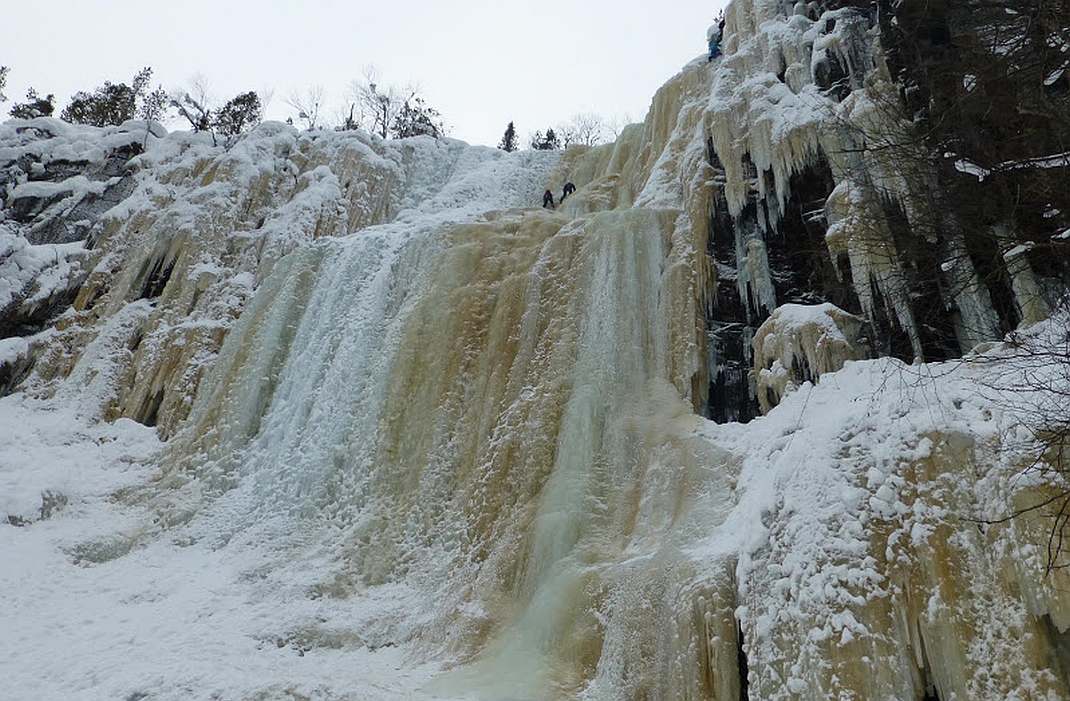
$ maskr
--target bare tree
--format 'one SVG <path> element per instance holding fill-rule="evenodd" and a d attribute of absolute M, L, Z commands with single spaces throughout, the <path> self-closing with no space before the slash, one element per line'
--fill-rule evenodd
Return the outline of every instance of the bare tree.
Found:
<path fill-rule="evenodd" d="M 210 93 L 207 79 L 201 74 L 196 74 L 189 80 L 187 89 L 172 94 L 170 102 L 179 115 L 187 121 L 194 132 L 210 131 L 212 123 L 212 110 L 210 104 Z"/>
<path fill-rule="evenodd" d="M 307 130 L 315 129 L 319 123 L 320 115 L 325 103 L 325 92 L 322 86 L 310 86 L 303 94 L 295 90 L 286 101 L 286 104 L 295 110 L 298 118 L 304 125 Z"/>
<path fill-rule="evenodd" d="M 564 147 L 575 145 L 593 146 L 602 143 L 607 130 L 605 121 L 601 116 L 594 113 L 577 113 L 570 118 L 568 122 L 558 127 L 557 133 Z"/>
<path fill-rule="evenodd" d="M 852 202 L 850 220 L 840 221 L 837 236 L 849 236 L 856 255 L 863 250 L 871 268 L 902 279 L 888 295 L 906 300 L 915 330 L 913 356 L 933 361 L 954 357 L 969 349 L 962 341 L 996 340 L 1006 334 L 1008 350 L 991 358 L 973 357 L 971 363 L 991 362 L 1001 367 L 979 385 L 1015 430 L 1003 446 L 1023 459 L 1023 469 L 1043 485 L 1031 503 L 1014 503 L 1003 522 L 1031 513 L 1043 518 L 1048 529 L 1047 569 L 1070 568 L 1070 420 L 1065 409 L 1070 385 L 1070 337 L 1062 327 L 1041 335 L 1017 330 L 1050 314 L 1070 315 L 1067 299 L 1057 297 L 1070 283 L 1070 192 L 1064 184 L 1070 165 L 1070 67 L 1064 47 L 1070 46 L 1070 0 L 934 0 L 902 7 L 880 21 L 881 39 L 895 83 L 857 85 L 846 66 L 831 62 L 815 70 L 816 86 L 838 100 L 864 88 L 871 110 L 861 125 L 845 119 L 833 123 L 854 142 L 835 158 L 848 167 L 840 185 L 850 186 L 840 203 Z M 879 339 L 892 339 L 882 353 L 895 354 L 898 321 L 876 300 L 871 321 Z M 967 313 L 971 308 L 984 308 L 985 314 Z"/>
<path fill-rule="evenodd" d="M 367 66 L 361 79 L 353 82 L 351 86 L 352 101 L 349 116 L 363 127 L 385 139 L 389 138 L 391 132 L 407 101 L 416 95 L 417 90 L 413 85 L 403 88 L 393 85 L 384 85 L 380 79 L 378 71 L 374 66 Z"/>
<path fill-rule="evenodd" d="M 274 98 L 275 91 L 274 88 L 268 87 L 263 87 L 257 92 L 261 105 L 262 112 L 266 114 Z"/>
<path fill-rule="evenodd" d="M 973 358 L 975 366 L 989 366 L 979 381 L 979 391 L 984 398 L 1002 409 L 1006 422 L 1002 447 L 1021 468 L 1022 474 L 1031 477 L 1016 498 L 1011 498 L 1004 516 L 980 521 L 989 525 L 1006 523 L 1029 516 L 1044 530 L 1036 530 L 1046 541 L 1046 573 L 1070 568 L 1067 552 L 1070 545 L 1070 416 L 1066 409 L 1070 396 L 1070 329 L 1054 324 L 1045 329 L 1010 333 L 1000 353 Z M 1056 307 L 1055 314 L 1067 319 L 1070 314 L 1070 297 L 1064 297 Z"/>
<path fill-rule="evenodd" d="M 4 93 L 6 82 L 10 69 L 9 67 L 0 65 L 0 102 L 4 102 L 8 99 Z"/>
<path fill-rule="evenodd" d="M 364 84 L 361 80 L 353 80 L 346 91 L 344 101 L 336 113 L 337 129 L 341 131 L 349 131 L 361 129 L 370 130 L 368 108 L 362 92 Z M 366 74 L 369 69 L 365 69 Z"/>
<path fill-rule="evenodd" d="M 618 139 L 625 128 L 634 122 L 630 114 L 629 113 L 618 114 L 609 119 L 605 123 L 605 131 L 610 135 L 614 141 Z"/>

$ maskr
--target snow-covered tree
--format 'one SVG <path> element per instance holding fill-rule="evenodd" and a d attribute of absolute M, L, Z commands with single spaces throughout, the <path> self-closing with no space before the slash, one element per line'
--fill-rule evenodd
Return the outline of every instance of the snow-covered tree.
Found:
<path fill-rule="evenodd" d="M 392 131 L 394 138 L 406 138 L 416 136 L 430 136 L 434 138 L 442 138 L 445 134 L 445 128 L 440 113 L 429 105 L 420 97 L 414 95 L 405 101 L 395 120 Z"/>
<path fill-rule="evenodd" d="M 203 76 L 198 75 L 191 78 L 188 89 L 173 94 L 170 98 L 170 105 L 187 121 L 194 132 L 211 131 L 213 111 L 210 105 L 209 92 L 207 81 Z"/>
<path fill-rule="evenodd" d="M 11 116 L 18 119 L 33 119 L 39 117 L 48 117 L 53 114 L 55 107 L 55 97 L 51 94 L 44 96 L 39 95 L 33 87 L 28 89 L 25 102 L 14 104 L 10 112 Z"/>
<path fill-rule="evenodd" d="M 518 148 L 518 139 L 514 123 L 511 121 L 509 123 L 498 148 L 507 152 L 515 152 Z"/>
<path fill-rule="evenodd" d="M 8 74 L 11 69 L 7 66 L 0 66 L 0 102 L 6 101 L 7 99 L 6 95 L 4 94 L 4 90 L 6 86 L 6 82 Z"/>

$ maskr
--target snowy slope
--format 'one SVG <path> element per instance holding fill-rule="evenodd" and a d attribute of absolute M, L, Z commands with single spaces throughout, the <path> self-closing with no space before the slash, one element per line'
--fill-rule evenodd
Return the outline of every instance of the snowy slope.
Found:
<path fill-rule="evenodd" d="M 11 397 L 0 401 L 0 510 L 37 520 L 43 493 L 64 495 L 54 514 L 31 527 L 0 527 L 0 599 L 4 612 L 0 697 L 87 700 L 111 698 L 202 699 L 277 698 L 339 698 L 339 690 L 361 699 L 421 698 L 416 690 L 432 671 L 409 660 L 402 649 L 369 650 L 348 639 L 347 622 L 360 618 L 360 609 L 349 602 L 325 600 L 296 607 L 308 562 L 268 582 L 254 574 L 266 556 L 261 546 L 223 550 L 181 539 L 161 538 L 115 560 L 147 526 L 144 511 L 115 500 L 113 494 L 144 484 L 152 475 L 146 458 L 160 447 L 153 431 L 128 420 L 94 426 L 62 407 Z M 341 631 L 337 643 L 306 653 L 298 629 L 290 640 L 281 636 L 294 620 L 331 620 Z"/>

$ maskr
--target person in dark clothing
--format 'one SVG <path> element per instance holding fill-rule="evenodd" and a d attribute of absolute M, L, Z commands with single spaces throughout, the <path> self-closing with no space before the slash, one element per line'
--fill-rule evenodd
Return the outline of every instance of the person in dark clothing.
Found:
<path fill-rule="evenodd" d="M 707 35 L 709 50 L 709 62 L 713 61 L 723 54 L 720 47 L 724 32 L 725 23 L 726 21 L 723 14 L 718 19 L 717 23 L 709 28 Z"/>
<path fill-rule="evenodd" d="M 572 182 L 567 182 L 564 187 L 561 202 L 564 202 L 566 198 L 576 192 L 576 187 Z"/>
<path fill-rule="evenodd" d="M 709 53 L 708 62 L 711 62 L 721 56 L 720 41 L 721 40 L 720 31 L 716 28 L 711 27 L 711 30 L 708 36 Z"/>
<path fill-rule="evenodd" d="M 551 191 L 547 190 L 544 194 L 543 203 L 543 208 L 555 209 L 555 204 L 553 195 Z"/>

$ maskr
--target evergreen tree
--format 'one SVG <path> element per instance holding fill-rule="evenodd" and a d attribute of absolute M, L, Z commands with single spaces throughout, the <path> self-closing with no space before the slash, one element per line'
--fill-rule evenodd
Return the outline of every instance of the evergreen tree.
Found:
<path fill-rule="evenodd" d="M 40 117 L 49 117 L 53 114 L 55 105 L 55 99 L 54 95 L 50 94 L 44 97 L 40 96 L 32 86 L 27 92 L 25 103 L 16 103 L 9 112 L 11 116 L 18 119 L 32 119 Z"/>
<path fill-rule="evenodd" d="M 138 112 L 138 116 L 143 119 L 153 121 L 164 121 L 169 110 L 171 97 L 161 85 L 145 96 Z"/>
<path fill-rule="evenodd" d="M 395 138 L 404 138 L 424 135 L 439 139 L 445 135 L 445 129 L 439 112 L 425 103 L 421 97 L 415 96 L 405 101 L 395 119 L 392 132 Z"/>
<path fill-rule="evenodd" d="M 511 121 L 508 125 L 503 137 L 498 147 L 500 149 L 507 152 L 515 152 L 518 148 L 518 139 L 514 123 Z"/>
<path fill-rule="evenodd" d="M 137 73 L 130 84 L 105 82 L 92 93 L 80 91 L 73 96 L 70 103 L 63 111 L 61 117 L 65 121 L 102 127 L 112 125 L 119 125 L 138 116 L 140 106 L 143 117 L 155 119 L 161 118 L 163 111 L 164 94 L 161 87 L 148 94 L 150 104 L 146 104 L 148 86 L 152 76 L 152 68 L 146 67 Z"/>
<path fill-rule="evenodd" d="M 256 92 L 251 91 L 239 95 L 233 98 L 215 112 L 213 125 L 220 134 L 227 137 L 236 136 L 247 131 L 261 121 L 262 106 L 261 101 Z"/>
<path fill-rule="evenodd" d="M 554 129 L 549 128 L 544 136 L 541 131 L 536 131 L 531 142 L 531 148 L 535 150 L 557 150 L 561 148 L 560 140 Z"/>
<path fill-rule="evenodd" d="M 545 150 L 557 150 L 561 148 L 561 144 L 558 136 L 552 128 L 547 130 L 545 141 Z"/>

